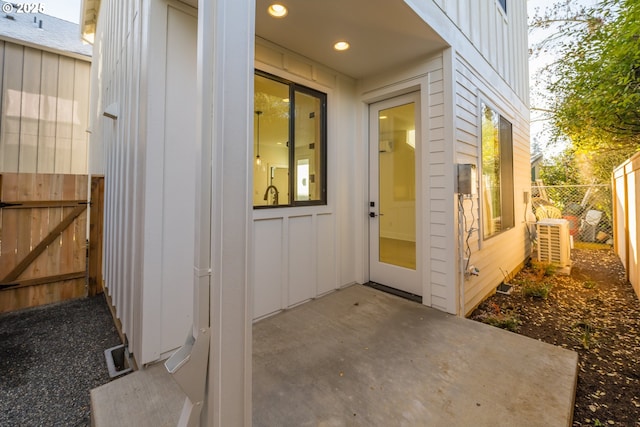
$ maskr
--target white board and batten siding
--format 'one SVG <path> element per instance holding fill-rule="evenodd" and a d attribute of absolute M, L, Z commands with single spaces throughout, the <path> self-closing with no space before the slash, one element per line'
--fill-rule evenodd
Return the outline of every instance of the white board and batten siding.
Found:
<path fill-rule="evenodd" d="M 137 362 L 142 365 L 165 357 L 181 345 L 192 323 L 195 199 L 196 113 L 196 66 L 197 12 L 181 3 L 160 1 L 148 2 L 124 2 L 108 0 L 102 2 L 94 49 L 102 53 L 93 70 L 93 81 L 98 85 L 92 94 L 92 144 L 97 153 L 91 156 L 91 173 L 105 175 L 105 225 L 104 272 L 105 284 Z M 117 112 L 118 118 L 113 120 L 102 115 L 106 109 Z M 149 70 L 143 76 L 141 69 Z"/>
<path fill-rule="evenodd" d="M 423 301 L 426 305 L 463 316 L 495 289 L 502 279 L 500 270 L 513 271 L 527 257 L 528 243 L 523 222 L 525 205 L 518 203 L 529 186 L 528 102 L 526 20 L 526 5 L 510 2 L 506 14 L 496 0 L 436 1 L 417 4 L 416 10 L 453 47 L 441 53 L 357 83 L 354 98 L 351 91 L 329 90 L 330 115 L 337 106 L 331 102 L 332 97 L 344 97 L 343 115 L 355 101 L 357 130 L 350 145 L 354 151 L 350 152 L 330 136 L 329 149 L 338 151 L 338 159 L 330 156 L 329 161 L 352 160 L 349 168 L 339 167 L 334 170 L 353 184 L 352 188 L 329 188 L 341 204 L 330 203 L 324 215 L 338 218 L 326 222 L 341 230 L 338 238 L 353 237 L 355 242 L 351 247 L 342 239 L 337 243 L 327 241 L 328 247 L 335 247 L 341 258 L 355 261 L 356 271 L 345 269 L 343 262 L 338 272 L 339 282 L 320 280 L 316 257 L 322 252 L 317 236 L 333 236 L 320 229 L 317 213 L 306 215 L 295 209 L 255 213 L 255 315 L 260 317 L 322 294 L 334 287 L 318 288 L 319 283 L 330 283 L 338 286 L 367 279 L 367 218 L 343 198 L 367 201 L 367 166 L 361 161 L 368 156 L 366 106 L 371 102 L 410 91 L 420 90 L 422 107 L 422 142 L 428 149 L 422 150 L 421 179 L 423 210 L 421 229 L 424 246 L 422 262 Z M 482 271 L 481 275 L 461 283 L 459 257 L 458 235 L 455 181 L 457 162 L 480 164 L 480 104 L 483 100 L 493 106 L 513 124 L 516 216 L 516 228 L 484 242 L 471 238 L 472 260 Z M 295 79 L 322 85 L 321 67 L 274 49 L 267 49 L 259 43 L 256 49 L 257 68 L 262 63 L 292 74 Z M 340 134 L 354 132 L 344 121 L 334 120 Z M 479 202 L 475 200 L 475 218 L 479 218 Z M 342 232 L 347 221 L 351 225 L 346 233 Z M 300 283 L 305 276 L 311 283 Z M 343 219 L 345 213 L 350 213 L 349 220 Z M 329 183 L 333 175 L 329 170 Z"/>
<path fill-rule="evenodd" d="M 506 13 L 497 0 L 430 0 L 435 4 L 446 14 L 455 26 L 449 28 L 455 28 L 458 35 L 451 38 L 452 44 L 460 56 L 470 59 L 474 55 L 472 51 L 479 53 L 486 63 L 492 67 L 495 72 L 494 77 L 490 79 L 492 84 L 499 85 L 498 80 L 502 80 L 507 83 L 509 90 L 528 105 L 529 93 L 527 22 L 527 10 L 526 1 L 508 0 Z M 440 23 L 435 20 L 432 24 L 437 31 L 440 25 L 447 28 L 447 23 Z M 450 32 L 442 28 L 442 35 Z M 478 63 L 474 58 L 473 64 Z"/>
<path fill-rule="evenodd" d="M 27 173 L 87 174 L 88 164 L 88 130 L 89 108 L 90 58 L 80 59 L 80 55 L 69 56 L 35 48 L 0 39 L 0 115 L 0 172 Z"/>
<path fill-rule="evenodd" d="M 328 145 L 327 164 L 328 186 L 328 202 L 326 206 L 291 207 L 254 210 L 254 237 L 253 248 L 254 270 L 254 319 L 259 319 L 357 281 L 362 281 L 362 275 L 356 265 L 363 259 L 357 259 L 357 250 L 349 250 L 355 239 L 354 228 L 349 223 L 353 209 L 355 186 L 342 184 L 355 182 L 352 174 L 353 168 L 343 167 L 355 161 L 353 140 L 354 128 L 352 122 L 343 119 L 354 115 L 353 98 L 353 80 L 263 40 L 257 38 L 255 52 L 256 68 L 283 77 L 327 94 Z"/>

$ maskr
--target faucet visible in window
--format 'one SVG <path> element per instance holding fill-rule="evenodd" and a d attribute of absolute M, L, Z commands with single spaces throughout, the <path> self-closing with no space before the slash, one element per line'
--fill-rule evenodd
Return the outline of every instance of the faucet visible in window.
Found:
<path fill-rule="evenodd" d="M 276 186 L 272 185 L 269 185 L 266 190 L 264 196 L 263 200 L 268 200 L 270 190 L 273 194 L 273 205 L 278 205 L 278 198 L 279 192 Z"/>

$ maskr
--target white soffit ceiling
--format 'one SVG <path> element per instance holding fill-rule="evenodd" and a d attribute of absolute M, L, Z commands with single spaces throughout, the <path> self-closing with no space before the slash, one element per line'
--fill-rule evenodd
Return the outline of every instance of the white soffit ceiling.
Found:
<path fill-rule="evenodd" d="M 278 0 L 277 2 L 288 8 L 288 15 L 283 18 L 274 18 L 268 15 L 267 8 L 275 1 L 263 0 L 256 0 L 256 35 L 264 39 L 288 49 L 354 78 L 367 77 L 438 51 L 446 47 L 445 42 L 402 0 Z M 351 47 L 348 51 L 338 52 L 333 49 L 334 43 L 341 40 L 349 41 Z"/>

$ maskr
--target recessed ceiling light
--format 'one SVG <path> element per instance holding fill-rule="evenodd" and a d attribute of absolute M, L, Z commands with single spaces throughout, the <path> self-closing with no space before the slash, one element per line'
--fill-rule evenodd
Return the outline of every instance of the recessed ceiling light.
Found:
<path fill-rule="evenodd" d="M 345 50 L 349 49 L 350 45 L 348 42 L 344 41 L 339 41 L 334 44 L 334 49 L 338 51 L 345 51 Z"/>
<path fill-rule="evenodd" d="M 268 13 L 272 16 L 277 18 L 281 18 L 287 16 L 288 12 L 287 8 L 283 5 L 275 3 L 271 5 L 270 5 L 268 9 Z"/>

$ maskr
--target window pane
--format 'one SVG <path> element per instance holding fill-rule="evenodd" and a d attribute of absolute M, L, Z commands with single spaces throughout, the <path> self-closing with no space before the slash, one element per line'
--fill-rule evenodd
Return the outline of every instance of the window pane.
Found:
<path fill-rule="evenodd" d="M 286 205 L 290 204 L 289 189 L 289 107 L 289 85 L 256 74 L 255 78 L 254 107 L 254 183 L 253 200 L 254 206 L 279 205 Z"/>
<path fill-rule="evenodd" d="M 511 123 L 483 103 L 482 108 L 482 196 L 483 234 L 485 239 L 514 226 L 513 185 L 513 162 L 512 129 Z"/>
<path fill-rule="evenodd" d="M 499 115 L 485 105 L 483 105 L 482 112 L 482 162 L 483 214 L 483 228 L 484 236 L 488 237 L 500 231 L 501 231 L 500 221 L 501 211 L 500 160 L 499 127 Z"/>
<path fill-rule="evenodd" d="M 502 117 L 500 117 L 500 133 L 501 155 L 501 184 L 502 214 L 501 229 L 504 230 L 511 228 L 515 225 L 513 179 L 513 149 L 512 124 Z"/>
<path fill-rule="evenodd" d="M 260 208 L 278 206 L 290 206 L 326 204 L 326 94 L 256 70 L 254 82 L 254 178 L 253 199 L 254 207 Z"/>
<path fill-rule="evenodd" d="M 294 133 L 295 147 L 294 151 L 295 159 L 295 183 L 294 201 L 317 201 L 322 200 L 322 178 L 320 173 L 323 169 L 322 148 L 323 133 L 322 100 L 314 95 L 295 90 L 295 129 Z"/>

